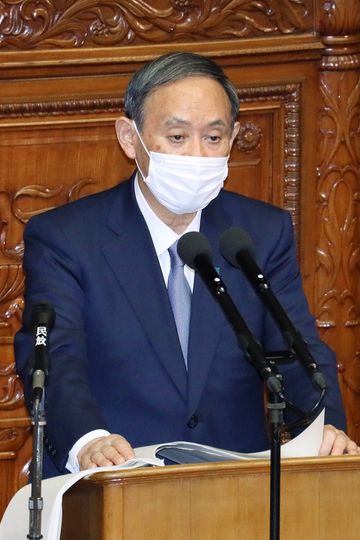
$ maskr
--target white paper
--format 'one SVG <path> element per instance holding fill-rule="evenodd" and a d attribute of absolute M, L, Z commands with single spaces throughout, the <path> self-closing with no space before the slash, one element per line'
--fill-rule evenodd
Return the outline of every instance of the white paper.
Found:
<path fill-rule="evenodd" d="M 84 477 L 101 472 L 129 469 L 149 465 L 163 466 L 163 461 L 156 458 L 152 460 L 146 459 L 136 459 L 130 460 L 123 465 L 107 467 L 100 467 L 95 470 L 90 469 L 71 474 L 63 475 L 48 479 L 42 481 L 43 510 L 41 514 L 41 532 L 45 540 L 60 540 L 62 516 L 62 498 L 64 493 L 75 483 Z M 31 485 L 29 484 L 18 491 L 11 500 L 5 512 L 0 525 L 0 540 L 25 540 L 29 531 L 29 518 L 28 503 L 31 492 Z"/>
<path fill-rule="evenodd" d="M 284 458 L 307 457 L 314 457 L 318 456 L 323 437 L 325 410 L 323 409 L 322 411 L 312 423 L 302 432 L 298 436 L 281 446 L 281 457 Z M 261 458 L 270 457 L 270 450 L 251 454 L 254 457 Z"/>

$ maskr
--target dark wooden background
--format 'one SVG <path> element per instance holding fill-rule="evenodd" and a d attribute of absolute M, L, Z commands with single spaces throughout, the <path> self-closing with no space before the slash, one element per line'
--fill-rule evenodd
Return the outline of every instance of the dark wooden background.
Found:
<path fill-rule="evenodd" d="M 117 0 L 2 0 L 0 7 L 0 417 L 0 515 L 13 493 L 26 482 L 31 451 L 31 426 L 23 401 L 22 387 L 14 370 L 13 337 L 20 324 L 23 303 L 22 244 L 23 226 L 32 215 L 114 184 L 128 176 L 133 166 L 122 155 L 115 138 L 114 121 L 122 112 L 124 91 L 130 75 L 145 61 L 165 52 L 179 50 L 199 52 L 218 61 L 235 83 L 242 103 L 240 115 L 241 129 L 232 152 L 228 188 L 286 207 L 291 211 L 298 235 L 299 255 L 306 292 L 322 336 L 337 352 L 340 383 L 346 408 L 350 435 L 360 442 L 359 288 L 360 84 L 360 0 L 261 0 Z"/>

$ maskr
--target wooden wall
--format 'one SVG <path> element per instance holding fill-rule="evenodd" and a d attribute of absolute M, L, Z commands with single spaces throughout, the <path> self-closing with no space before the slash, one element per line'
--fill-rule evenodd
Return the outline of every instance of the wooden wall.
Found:
<path fill-rule="evenodd" d="M 255 2 L 248 0 L 53 0 L 2 0 L 0 8 L 0 410 L 0 516 L 11 495 L 27 481 L 28 462 L 31 452 L 31 430 L 29 418 L 23 404 L 22 388 L 14 369 L 13 337 L 21 322 L 23 277 L 21 268 L 23 227 L 31 216 L 44 210 L 110 186 L 127 177 L 132 168 L 119 149 L 115 138 L 114 121 L 122 112 L 124 91 L 130 75 L 146 60 L 168 51 L 183 50 L 198 52 L 216 59 L 235 83 L 241 99 L 241 130 L 233 148 L 228 188 L 275 203 L 290 210 L 298 233 L 299 253 L 305 288 L 323 338 L 337 351 L 340 382 L 348 416 L 349 432 L 360 443 L 359 283 L 360 91 L 360 0 L 266 0 Z"/>

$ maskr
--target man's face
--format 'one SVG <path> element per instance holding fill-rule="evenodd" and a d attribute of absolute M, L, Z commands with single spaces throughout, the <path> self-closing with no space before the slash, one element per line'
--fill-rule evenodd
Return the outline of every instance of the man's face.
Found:
<path fill-rule="evenodd" d="M 144 105 L 144 121 L 141 133 L 142 138 L 148 150 L 163 153 L 194 156 L 216 157 L 225 156 L 229 154 L 233 140 L 238 130 L 238 124 L 231 128 L 231 112 L 229 99 L 221 85 L 210 77 L 190 77 L 161 86 L 152 92 L 146 99 Z M 143 173 L 147 176 L 148 170 L 149 158 L 140 140 L 136 136 L 134 146 L 136 158 Z"/>

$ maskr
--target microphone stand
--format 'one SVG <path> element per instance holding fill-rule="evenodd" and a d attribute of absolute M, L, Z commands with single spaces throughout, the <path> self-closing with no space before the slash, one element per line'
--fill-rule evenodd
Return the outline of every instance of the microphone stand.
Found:
<path fill-rule="evenodd" d="M 269 536 L 270 540 L 280 540 L 280 506 L 281 484 L 281 429 L 284 424 L 284 419 L 283 415 L 286 405 L 279 392 L 268 391 L 268 401 L 267 406 L 268 414 L 268 418 L 271 430 L 270 465 L 270 529 Z M 284 351 L 284 353 L 268 353 L 265 358 L 269 360 L 274 369 L 277 373 L 277 377 L 282 387 L 282 376 L 278 371 L 275 361 L 285 362 L 290 360 L 295 356 Z"/>
<path fill-rule="evenodd" d="M 39 540 L 43 538 L 41 531 L 41 515 L 43 508 L 43 499 L 41 495 L 41 488 L 43 461 L 43 443 L 44 427 L 46 423 L 44 401 L 44 392 L 34 387 L 33 398 L 32 423 L 33 427 L 33 456 L 31 464 L 31 494 L 28 505 L 29 511 L 29 533 L 26 537 L 31 540 Z M 34 378 L 39 377 L 41 380 L 45 378 L 43 371 L 39 370 L 34 372 Z"/>
<path fill-rule="evenodd" d="M 281 387 L 280 391 L 276 392 L 268 388 L 268 401 L 267 406 L 269 423 L 271 428 L 270 470 L 270 532 L 269 536 L 270 540 L 280 540 L 280 513 L 281 483 L 281 432 L 284 425 L 284 412 L 287 404 L 302 420 L 287 425 L 292 427 L 301 425 L 306 426 L 311 422 L 313 416 L 320 407 L 323 401 L 326 389 L 322 387 L 320 396 L 318 401 L 314 406 L 311 411 L 305 412 L 298 408 L 290 401 L 285 396 L 282 391 L 282 377 L 277 368 L 277 362 L 285 363 L 293 360 L 295 355 L 291 352 L 284 351 L 268 352 L 266 358 L 272 366 Z"/>
<path fill-rule="evenodd" d="M 31 540 L 39 540 L 43 538 L 41 531 L 41 513 L 43 509 L 43 500 L 41 496 L 41 489 L 43 462 L 43 449 L 44 427 L 46 425 L 45 412 L 45 385 L 48 373 L 48 360 L 47 345 L 48 333 L 54 325 L 55 321 L 55 311 L 51 304 L 44 302 L 34 306 L 31 318 L 31 326 L 35 335 L 35 345 L 34 356 L 31 363 L 32 385 L 32 397 L 33 455 L 31 465 L 31 495 L 29 499 L 29 533 L 26 537 Z"/>
<path fill-rule="evenodd" d="M 280 521 L 281 467 L 281 443 L 280 438 L 281 428 L 283 424 L 283 412 L 285 408 L 285 402 L 279 398 L 278 394 L 273 392 L 269 392 L 269 398 L 267 406 L 269 423 L 271 428 L 270 472 L 270 540 L 280 540 Z"/>

